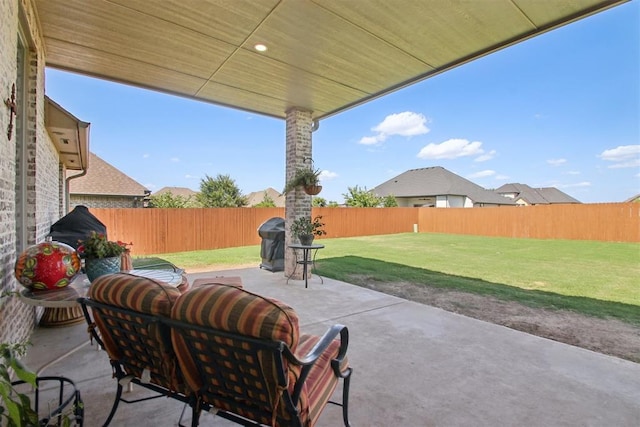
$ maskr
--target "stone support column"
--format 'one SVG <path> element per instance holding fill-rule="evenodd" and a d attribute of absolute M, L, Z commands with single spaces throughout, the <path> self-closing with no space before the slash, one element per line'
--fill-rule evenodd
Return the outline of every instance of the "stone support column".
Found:
<path fill-rule="evenodd" d="M 303 109 L 293 108 L 287 111 L 286 122 L 286 167 L 285 184 L 293 177 L 297 168 L 306 167 L 312 167 L 312 135 L 313 121 L 311 112 Z M 290 244 L 295 242 L 289 230 L 290 224 L 297 218 L 311 215 L 311 196 L 307 195 L 301 188 L 290 191 L 286 196 L 285 207 L 285 250 L 284 273 L 288 278 L 294 272 L 296 260 L 294 252 L 287 247 Z M 292 278 L 302 280 L 302 269 L 298 268 Z"/>

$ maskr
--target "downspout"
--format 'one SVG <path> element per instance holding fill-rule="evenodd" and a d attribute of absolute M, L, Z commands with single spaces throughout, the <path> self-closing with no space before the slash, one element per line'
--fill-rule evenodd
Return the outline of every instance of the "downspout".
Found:
<path fill-rule="evenodd" d="M 78 137 L 78 142 L 79 158 L 81 163 L 82 163 L 84 158 L 82 152 L 83 147 L 87 146 L 87 163 L 88 163 L 89 129 L 89 123 L 85 122 L 79 122 L 77 127 Z M 67 214 L 69 212 L 70 202 L 69 184 L 72 179 L 79 178 L 86 175 L 88 171 L 88 164 L 82 164 L 80 166 L 82 171 L 81 173 L 70 176 L 65 179 L 65 186 L 64 190 L 65 194 L 65 210 Z M 83 145 L 83 141 L 87 143 Z"/>

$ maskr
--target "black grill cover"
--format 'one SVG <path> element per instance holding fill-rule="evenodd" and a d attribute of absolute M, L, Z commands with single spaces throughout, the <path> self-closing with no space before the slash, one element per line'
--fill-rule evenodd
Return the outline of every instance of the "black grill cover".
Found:
<path fill-rule="evenodd" d="M 105 225 L 92 214 L 91 214 L 86 206 L 78 205 L 73 210 L 53 224 L 50 228 L 49 236 L 52 240 L 64 243 L 69 245 L 77 250 L 79 240 L 85 240 L 89 236 L 91 231 L 95 231 L 106 235 L 107 231 Z"/>
<path fill-rule="evenodd" d="M 258 229 L 259 236 L 262 237 L 261 252 L 262 263 L 260 264 L 260 268 L 264 268 L 271 271 L 284 271 L 285 220 L 283 218 L 275 217 L 264 222 Z"/>

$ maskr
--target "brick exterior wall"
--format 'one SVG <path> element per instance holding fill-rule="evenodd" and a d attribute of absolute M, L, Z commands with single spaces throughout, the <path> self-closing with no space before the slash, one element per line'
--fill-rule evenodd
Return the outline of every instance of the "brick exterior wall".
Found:
<path fill-rule="evenodd" d="M 14 278 L 13 269 L 17 255 L 16 216 L 16 190 L 26 199 L 26 245 L 42 242 L 49 231 L 50 225 L 62 216 L 61 196 L 64 184 L 58 154 L 44 126 L 44 57 L 43 46 L 31 0 L 0 0 L 0 99 L 10 98 L 11 86 L 17 82 L 18 64 L 17 59 L 18 33 L 22 30 L 28 43 L 26 47 L 25 82 L 26 88 L 23 98 L 24 116 L 15 119 L 24 121 L 25 127 L 21 129 L 24 137 L 20 142 L 16 136 L 14 119 L 14 131 L 10 140 L 6 132 L 10 116 L 3 107 L 0 116 L 0 207 L 0 261 L 2 274 L 0 288 L 3 292 L 8 291 L 22 290 L 22 286 Z M 22 341 L 28 338 L 41 312 L 13 297 L 0 298 L 0 341 Z M 16 188 L 16 167 L 17 151 L 22 145 L 26 145 L 26 188 Z M 24 27 L 19 27 L 20 16 L 24 18 Z"/>
<path fill-rule="evenodd" d="M 77 205 L 83 205 L 89 208 L 140 208 L 144 207 L 143 202 L 140 197 L 126 196 L 106 196 L 92 195 L 70 194 L 70 211 Z"/>
<path fill-rule="evenodd" d="M 306 167 L 311 167 L 312 149 L 312 130 L 313 124 L 311 112 L 298 109 L 287 110 L 286 125 L 286 182 L 292 178 L 297 168 Z M 296 218 L 311 215 L 312 198 L 299 188 L 294 191 L 290 191 L 286 196 L 285 217 L 285 248 L 294 241 L 289 230 L 290 225 Z M 302 269 L 296 269 L 296 260 L 293 251 L 285 249 L 284 274 L 289 277 L 295 271 L 294 279 L 302 279 Z"/>

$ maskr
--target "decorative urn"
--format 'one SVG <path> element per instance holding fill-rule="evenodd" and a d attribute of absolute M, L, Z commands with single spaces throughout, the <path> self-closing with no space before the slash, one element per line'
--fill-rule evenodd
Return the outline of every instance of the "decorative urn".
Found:
<path fill-rule="evenodd" d="M 35 291 L 59 289 L 68 286 L 81 268 L 81 261 L 76 251 L 70 246 L 60 242 L 50 241 L 31 246 L 19 255 L 16 261 L 14 270 L 15 276 L 20 283 L 27 288 Z"/>

